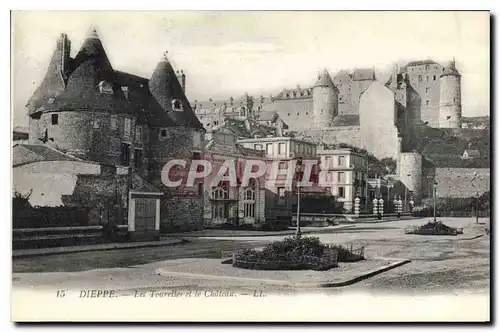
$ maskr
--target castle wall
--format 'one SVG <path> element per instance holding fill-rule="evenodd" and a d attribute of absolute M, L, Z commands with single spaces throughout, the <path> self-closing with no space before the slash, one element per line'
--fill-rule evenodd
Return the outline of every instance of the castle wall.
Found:
<path fill-rule="evenodd" d="M 360 105 L 360 127 L 362 146 L 376 157 L 380 159 L 388 157 L 397 159 L 400 149 L 400 141 L 398 137 L 398 130 L 396 126 L 396 107 L 394 93 L 389 89 L 378 82 L 374 82 L 361 96 Z"/>
<path fill-rule="evenodd" d="M 490 168 L 437 168 L 433 171 L 434 175 L 434 178 L 425 180 L 429 182 L 426 187 L 431 193 L 433 180 L 437 181 L 437 192 L 436 190 L 437 197 L 474 197 L 478 191 L 480 195 L 483 193 L 490 190 Z M 471 183 L 474 171 L 477 175 L 476 180 Z"/>
<path fill-rule="evenodd" d="M 301 130 L 310 129 L 313 121 L 313 98 L 303 98 L 301 99 L 275 100 L 275 101 L 262 107 L 262 111 L 272 111 L 277 113 L 280 117 L 289 127 L 289 129 L 294 131 Z"/>
<path fill-rule="evenodd" d="M 426 63 L 414 66 L 410 66 L 407 68 L 408 80 L 409 85 L 417 92 L 421 101 L 420 104 L 420 115 L 422 123 L 428 122 L 428 125 L 432 127 L 438 127 L 439 123 L 439 111 L 440 89 L 439 76 L 443 71 L 444 67 L 439 64 L 435 63 Z"/>
<path fill-rule="evenodd" d="M 204 201 L 203 197 L 174 197 L 166 199 L 162 199 L 161 204 L 161 215 L 160 230 L 161 232 L 184 231 L 198 230 L 203 228 L 203 219 Z"/>
<path fill-rule="evenodd" d="M 182 186 L 178 188 L 166 188 L 163 184 L 161 178 L 161 172 L 166 163 L 170 160 L 175 159 L 181 159 L 187 162 L 187 168 L 193 157 L 193 153 L 197 153 L 201 154 L 203 151 L 202 143 L 204 138 L 204 134 L 202 130 L 185 127 L 171 127 L 161 128 L 151 128 L 150 143 L 150 151 L 149 158 L 151 161 L 149 165 L 150 168 L 149 181 L 157 187 L 174 195 L 178 194 L 180 195 L 193 194 L 197 193 L 197 189 L 192 187 L 189 188 Z"/>
<path fill-rule="evenodd" d="M 310 140 L 318 143 L 333 144 L 344 143 L 360 148 L 364 148 L 362 141 L 361 130 L 359 126 L 344 126 L 342 127 L 332 127 L 326 128 L 319 130 L 310 130 L 299 132 L 299 135 L 303 136 Z"/>
<path fill-rule="evenodd" d="M 440 78 L 440 95 L 439 118 L 439 128 L 461 128 L 461 95 L 460 76 L 454 75 L 446 75 Z"/>

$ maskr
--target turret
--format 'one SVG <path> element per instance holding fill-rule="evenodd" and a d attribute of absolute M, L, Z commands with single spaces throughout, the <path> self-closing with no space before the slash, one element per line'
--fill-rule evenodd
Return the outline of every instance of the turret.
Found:
<path fill-rule="evenodd" d="M 462 112 L 461 107 L 461 76 L 455 66 L 455 61 L 453 59 L 440 76 L 440 92 L 439 115 L 439 128 L 461 128 L 461 116 Z"/>
<path fill-rule="evenodd" d="M 187 99 L 180 83 L 177 78 L 176 74 L 167 56 L 168 52 L 165 52 L 154 71 L 149 82 L 149 89 L 151 93 L 160 106 L 164 114 L 158 114 L 159 118 L 164 116 L 166 114 L 177 126 L 187 126 L 191 127 L 202 128 L 201 124 L 192 110 L 191 106 Z M 162 126 L 159 122 L 158 126 Z"/>
<path fill-rule="evenodd" d="M 338 90 L 333 83 L 327 70 L 325 69 L 318 75 L 318 79 L 313 87 L 313 126 L 316 128 L 325 128 L 331 126 L 334 118 L 337 114 L 338 108 Z"/>

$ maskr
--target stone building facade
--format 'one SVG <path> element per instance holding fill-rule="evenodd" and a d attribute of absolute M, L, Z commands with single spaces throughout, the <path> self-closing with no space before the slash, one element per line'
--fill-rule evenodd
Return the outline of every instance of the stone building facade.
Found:
<path fill-rule="evenodd" d="M 108 165 L 124 167 L 143 178 L 163 193 L 163 201 L 183 196 L 187 200 L 192 199 L 193 203 L 186 204 L 186 213 L 198 214 L 194 219 L 201 223 L 202 202 L 195 188 L 167 188 L 162 184 L 161 175 L 163 167 L 169 159 L 185 159 L 188 163 L 202 154 L 202 144 L 205 131 L 185 95 L 185 75 L 174 70 L 165 53 L 149 79 L 118 71 L 113 68 L 95 29 L 90 32 L 74 59 L 70 57 L 71 43 L 66 35 L 62 34 L 57 43 L 45 77 L 28 102 L 30 144 L 46 146 L 83 160 Z M 170 223 L 166 209 L 162 209 L 161 228 Z M 198 205 L 198 210 L 192 207 Z"/>

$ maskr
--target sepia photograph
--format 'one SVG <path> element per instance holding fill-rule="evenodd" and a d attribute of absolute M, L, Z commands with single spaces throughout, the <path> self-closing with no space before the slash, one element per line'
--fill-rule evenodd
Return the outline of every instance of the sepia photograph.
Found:
<path fill-rule="evenodd" d="M 490 34 L 491 12 L 487 11 L 38 11 L 11 11 L 11 231 L 11 322 L 491 322 L 491 280 L 490 221 L 491 211 Z"/>

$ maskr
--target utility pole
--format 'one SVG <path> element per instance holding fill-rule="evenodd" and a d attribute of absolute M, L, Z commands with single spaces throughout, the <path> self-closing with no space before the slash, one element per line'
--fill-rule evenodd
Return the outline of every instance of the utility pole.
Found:
<path fill-rule="evenodd" d="M 433 217 L 434 215 L 433 221 L 436 222 L 436 200 L 437 184 L 439 183 L 435 182 L 434 181 L 433 190 Z"/>
<path fill-rule="evenodd" d="M 476 224 L 479 224 L 479 192 L 476 192 Z"/>
<path fill-rule="evenodd" d="M 297 217 L 296 234 L 296 238 L 300 240 L 301 235 L 300 222 L 300 182 L 298 181 L 302 181 L 303 174 L 301 177 L 302 171 L 302 158 L 299 158 L 297 164 L 299 168 L 299 169 L 297 173 L 297 179 L 296 183 L 297 187 Z"/>

